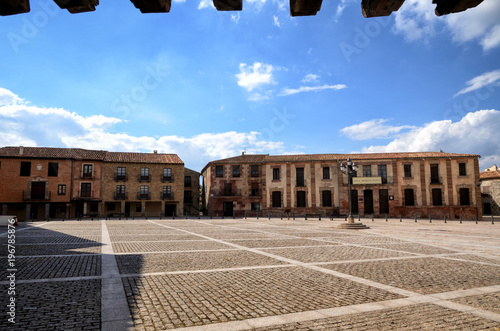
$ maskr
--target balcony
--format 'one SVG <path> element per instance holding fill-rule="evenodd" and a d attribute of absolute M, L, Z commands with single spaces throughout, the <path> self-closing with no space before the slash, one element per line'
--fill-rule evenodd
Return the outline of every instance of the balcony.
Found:
<path fill-rule="evenodd" d="M 138 175 L 138 181 L 141 182 L 150 182 L 151 180 L 151 175 Z"/>
<path fill-rule="evenodd" d="M 296 182 L 296 187 L 306 187 L 307 185 L 307 183 L 305 179 L 297 179 Z"/>
<path fill-rule="evenodd" d="M 174 182 L 174 178 L 173 174 L 169 176 L 161 175 L 160 174 L 160 178 L 161 182 L 165 183 L 166 182 L 170 183 Z"/>
<path fill-rule="evenodd" d="M 116 174 L 115 173 L 114 180 L 118 182 L 119 181 L 126 181 L 128 180 L 128 176 L 125 174 L 126 175 L 121 175 Z"/>
<path fill-rule="evenodd" d="M 163 192 L 160 192 L 160 198 L 163 200 L 174 200 L 174 194 L 173 192 L 169 193 L 165 192 L 161 191 Z"/>
<path fill-rule="evenodd" d="M 149 192 L 145 193 L 137 192 L 137 199 L 140 200 L 151 200 L 151 194 Z"/>
<path fill-rule="evenodd" d="M 23 191 L 23 198 L 22 196 L 23 201 L 47 201 L 51 200 L 51 192 L 48 192 L 48 194 L 33 194 L 33 192 L 29 192 Z"/>
<path fill-rule="evenodd" d="M 95 198 L 94 197 L 94 191 L 78 191 L 78 198 L 85 199 Z"/>
<path fill-rule="evenodd" d="M 82 173 L 81 178 L 82 179 L 93 179 L 95 178 L 94 173 Z"/>
<path fill-rule="evenodd" d="M 442 182 L 442 177 L 431 176 L 430 179 L 430 184 L 440 185 L 444 182 Z"/>
<path fill-rule="evenodd" d="M 113 197 L 115 201 L 116 200 L 127 200 L 128 198 L 128 193 L 126 192 L 115 192 Z"/>

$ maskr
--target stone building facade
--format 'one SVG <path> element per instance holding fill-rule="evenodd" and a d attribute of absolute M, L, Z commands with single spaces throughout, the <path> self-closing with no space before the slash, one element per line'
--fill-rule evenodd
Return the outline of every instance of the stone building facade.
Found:
<path fill-rule="evenodd" d="M 268 155 L 246 155 L 209 162 L 202 171 L 204 184 L 203 195 L 208 214 L 215 216 L 236 216 L 264 214 L 304 215 L 308 214 L 335 215 L 345 215 L 348 211 L 348 178 L 340 170 L 340 164 L 350 157 L 358 166 L 356 177 L 352 179 L 351 191 L 353 214 L 383 216 L 424 217 L 473 218 L 481 216 L 481 211 L 478 207 L 480 200 L 478 155 L 427 152 L 423 153 L 343 154 L 291 155 L 272 156 Z"/>
<path fill-rule="evenodd" d="M 142 216 L 147 215 L 155 216 L 164 215 L 180 215 L 183 211 L 184 185 L 184 164 L 178 156 L 173 154 L 145 153 L 124 153 L 78 149 L 33 147 L 2 147 L 0 151 L 0 199 L 1 213 L 17 215 L 19 220 L 59 218 L 117 214 Z"/>
<path fill-rule="evenodd" d="M 481 182 L 482 209 L 484 215 L 493 215 L 500 216 L 500 170 L 495 166 L 480 173 Z"/>
<path fill-rule="evenodd" d="M 200 173 L 185 167 L 184 174 L 184 215 L 198 216 L 200 212 Z"/>

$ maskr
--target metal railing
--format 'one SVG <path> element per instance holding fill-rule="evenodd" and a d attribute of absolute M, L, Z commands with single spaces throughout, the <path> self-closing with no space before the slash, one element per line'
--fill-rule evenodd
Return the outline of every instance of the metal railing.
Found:
<path fill-rule="evenodd" d="M 149 200 L 151 199 L 151 195 L 150 192 L 145 193 L 137 192 L 137 199 L 140 200 Z"/>
<path fill-rule="evenodd" d="M 128 198 L 128 193 L 126 192 L 115 192 L 114 195 L 114 200 L 127 200 Z"/>
<path fill-rule="evenodd" d="M 49 190 L 48 194 L 37 194 L 33 195 L 32 192 L 29 192 L 23 191 L 23 198 L 22 196 L 23 201 L 30 201 L 39 200 L 44 201 L 51 200 L 51 193 Z"/>
<path fill-rule="evenodd" d="M 216 190 L 213 192 L 214 196 L 219 196 L 217 197 L 224 196 L 241 196 L 241 189 L 233 189 L 231 190 Z"/>
<path fill-rule="evenodd" d="M 441 184 L 443 183 L 442 178 L 443 177 L 437 177 L 431 176 L 430 179 L 430 184 Z"/>
<path fill-rule="evenodd" d="M 163 200 L 174 200 L 174 194 L 173 192 L 169 193 L 164 192 L 160 192 L 160 198 Z"/>
<path fill-rule="evenodd" d="M 162 174 L 160 176 L 160 180 L 163 182 L 170 182 L 170 183 L 174 182 L 174 176 L 173 174 L 169 176 L 166 176 Z"/>
<path fill-rule="evenodd" d="M 78 191 L 78 198 L 93 198 L 94 196 L 94 191 Z"/>
<path fill-rule="evenodd" d="M 151 180 L 151 175 L 138 175 L 138 181 L 141 182 L 150 182 Z"/>
<path fill-rule="evenodd" d="M 125 174 L 126 175 L 121 175 L 115 174 L 114 179 L 116 181 L 126 181 L 128 180 L 128 176 Z"/>

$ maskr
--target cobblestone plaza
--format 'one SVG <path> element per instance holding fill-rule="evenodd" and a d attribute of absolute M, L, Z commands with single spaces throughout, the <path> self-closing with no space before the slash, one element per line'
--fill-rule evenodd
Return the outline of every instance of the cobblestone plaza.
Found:
<path fill-rule="evenodd" d="M 9 323 L 6 306 L 9 302 L 8 290 L 12 283 L 8 281 L 6 228 L 2 229 L 1 305 L 5 310 L 0 321 L 0 330 L 156 330 L 179 328 L 190 330 L 430 330 L 500 330 L 500 222 L 452 222 L 405 219 L 363 219 L 370 229 L 358 231 L 336 229 L 344 220 L 218 219 L 169 219 L 59 221 L 21 223 L 15 234 L 15 324 Z"/>

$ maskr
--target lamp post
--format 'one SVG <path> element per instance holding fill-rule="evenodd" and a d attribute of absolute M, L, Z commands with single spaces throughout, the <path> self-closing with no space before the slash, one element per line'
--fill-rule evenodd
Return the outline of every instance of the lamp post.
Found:
<path fill-rule="evenodd" d="M 348 194 L 349 214 L 346 221 L 349 223 L 354 223 L 354 218 L 352 215 L 352 211 L 351 190 L 351 177 L 352 179 L 354 173 L 357 172 L 358 168 L 357 164 L 350 159 L 350 157 L 346 160 L 346 165 L 342 162 L 340 166 L 340 169 L 342 173 L 347 174 L 348 178 Z"/>

